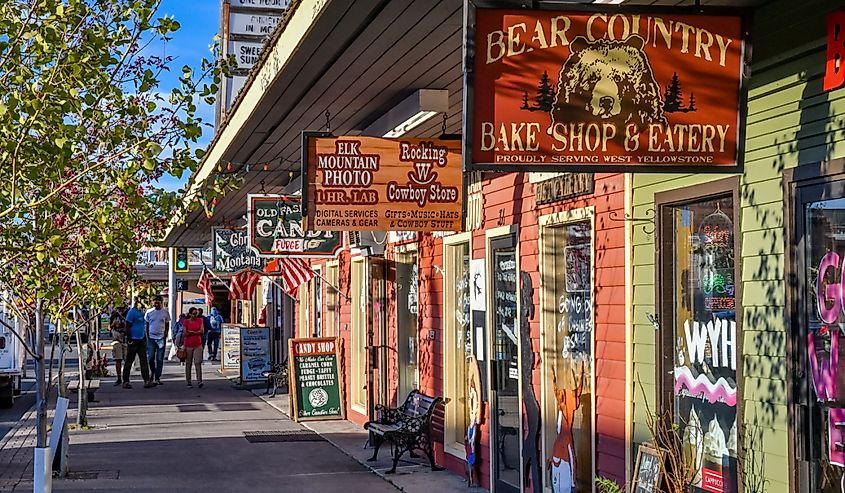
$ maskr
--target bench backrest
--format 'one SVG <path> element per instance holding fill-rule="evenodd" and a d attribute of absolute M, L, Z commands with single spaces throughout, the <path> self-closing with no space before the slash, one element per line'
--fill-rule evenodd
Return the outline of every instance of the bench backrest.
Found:
<path fill-rule="evenodd" d="M 415 390 L 410 393 L 401 407 L 399 408 L 402 413 L 414 418 L 425 417 L 430 417 L 433 412 L 436 405 L 440 400 L 440 398 L 436 398 L 423 394 L 416 390 Z"/>

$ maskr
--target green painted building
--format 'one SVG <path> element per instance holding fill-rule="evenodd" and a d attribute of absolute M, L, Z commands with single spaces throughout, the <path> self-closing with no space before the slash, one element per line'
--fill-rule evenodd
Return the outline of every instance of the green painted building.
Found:
<path fill-rule="evenodd" d="M 753 12 L 743 174 L 635 174 L 631 176 L 633 217 L 656 219 L 632 223 L 632 415 L 633 455 L 639 444 L 653 439 L 648 417 L 662 411 L 671 415 L 681 437 L 680 453 L 697 468 L 694 491 L 795 492 L 840 491 L 841 467 L 834 466 L 839 454 L 829 452 L 829 442 L 837 443 L 838 431 L 829 432 L 827 422 L 842 402 L 835 396 L 820 405 L 812 372 L 815 359 L 826 363 L 845 315 L 837 307 L 841 263 L 819 270 L 819 261 L 830 251 L 845 257 L 845 205 L 841 157 L 845 159 L 845 90 L 823 91 L 827 46 L 826 16 L 845 7 L 842 0 L 781 0 L 765 4 Z M 820 286 L 829 293 L 820 301 L 815 294 Z M 836 387 L 838 364 L 830 369 Z M 829 310 L 828 320 L 818 320 L 823 311 Z"/>

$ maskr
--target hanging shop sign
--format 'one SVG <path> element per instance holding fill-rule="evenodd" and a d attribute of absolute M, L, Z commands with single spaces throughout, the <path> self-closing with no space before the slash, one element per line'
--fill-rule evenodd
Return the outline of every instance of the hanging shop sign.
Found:
<path fill-rule="evenodd" d="M 290 4 L 291 0 L 229 0 L 231 7 L 241 10 L 263 10 L 284 11 Z"/>
<path fill-rule="evenodd" d="M 306 231 L 302 223 L 302 199 L 297 196 L 265 195 L 255 195 L 249 194 L 247 201 L 248 232 L 250 245 L 260 257 L 334 257 L 344 248 L 344 235 L 337 231 Z"/>
<path fill-rule="evenodd" d="M 282 17 L 278 15 L 272 15 L 237 12 L 231 12 L 229 16 L 229 34 L 234 35 L 259 36 L 269 36 L 281 20 Z"/>
<path fill-rule="evenodd" d="M 241 383 L 265 381 L 266 378 L 263 373 L 271 370 L 270 339 L 270 329 L 265 327 L 252 328 L 240 327 L 240 351 Z"/>
<path fill-rule="evenodd" d="M 539 182 L 535 184 L 535 196 L 537 205 L 541 205 L 576 197 L 579 196 L 592 194 L 594 190 L 594 174 L 590 173 L 562 173 L 564 174 Z"/>
<path fill-rule="evenodd" d="M 223 324 L 222 329 L 222 353 L 221 364 L 223 372 L 232 371 L 238 371 L 240 368 L 240 327 L 230 324 Z"/>
<path fill-rule="evenodd" d="M 229 54 L 234 56 L 237 64 L 237 69 L 249 70 L 256 64 L 260 56 L 264 46 L 262 42 L 236 40 L 230 42 L 229 50 Z"/>
<path fill-rule="evenodd" d="M 303 176 L 308 177 L 303 190 L 306 206 L 304 214 L 310 229 L 319 230 L 380 231 L 460 231 L 462 227 L 462 196 L 461 141 L 406 139 L 388 139 L 373 137 L 335 137 L 325 133 L 303 132 Z"/>
<path fill-rule="evenodd" d="M 467 45 L 475 47 L 470 101 L 468 147 L 472 152 L 465 166 L 470 170 L 523 171 L 604 171 L 661 170 L 731 171 L 740 169 L 744 97 L 742 83 L 744 47 L 742 18 L 735 16 L 577 12 L 476 9 L 476 27 L 468 33 Z"/>
<path fill-rule="evenodd" d="M 240 229 L 212 228 L 212 247 L 213 269 L 217 274 L 235 274 L 247 269 L 262 272 L 264 264 L 264 259 L 258 256 L 250 246 L 249 236 L 246 230 Z"/>
<path fill-rule="evenodd" d="M 292 389 L 290 393 L 294 418 L 298 421 L 313 420 L 345 419 L 345 412 L 343 403 L 342 384 L 339 374 L 339 354 L 337 338 L 298 338 L 289 340 L 289 353 L 291 357 L 289 372 Z"/>

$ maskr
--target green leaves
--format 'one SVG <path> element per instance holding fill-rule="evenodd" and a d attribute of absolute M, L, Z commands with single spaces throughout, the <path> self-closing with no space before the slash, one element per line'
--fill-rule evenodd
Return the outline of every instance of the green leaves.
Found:
<path fill-rule="evenodd" d="M 67 301 L 91 296 L 91 281 L 110 288 L 101 290 L 102 296 L 116 296 L 115 287 L 124 286 L 132 275 L 137 249 L 161 236 L 180 201 L 175 195 L 154 189 L 155 180 L 166 172 L 178 177 L 196 168 L 205 151 L 193 149 L 208 125 L 197 114 L 197 100 L 213 101 L 224 65 L 216 60 L 200 62 L 198 71 L 190 66 L 174 67 L 171 59 L 142 54 L 141 45 L 151 38 L 166 39 L 179 29 L 179 22 L 171 17 L 155 16 L 160 0 L 68 0 L 52 1 L 0 0 L 0 267 L 0 280 L 26 297 L 38 289 L 40 294 Z M 159 75 L 166 70 L 175 70 L 180 74 L 178 87 L 163 87 Z"/>

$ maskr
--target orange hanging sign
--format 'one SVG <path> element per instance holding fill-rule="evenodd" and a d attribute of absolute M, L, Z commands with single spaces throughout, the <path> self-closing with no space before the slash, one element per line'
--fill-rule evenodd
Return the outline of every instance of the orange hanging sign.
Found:
<path fill-rule="evenodd" d="M 507 171 L 607 171 L 664 170 L 729 171 L 741 165 L 744 47 L 742 17 L 725 16 L 636 13 L 477 9 L 474 36 L 469 41 L 474 47 L 470 118 L 471 159 L 467 164 L 468 169 Z"/>
<path fill-rule="evenodd" d="M 462 227 L 462 197 L 461 142 L 432 139 L 390 139 L 374 137 L 350 136 L 335 137 L 324 133 L 305 132 L 303 136 L 303 176 L 307 178 L 303 188 L 305 208 L 303 215 L 308 229 L 318 231 L 460 231 Z"/>

